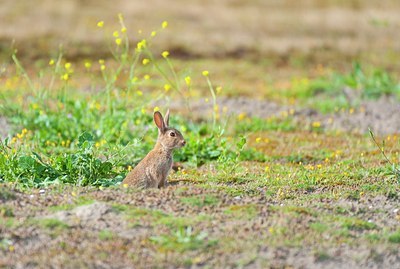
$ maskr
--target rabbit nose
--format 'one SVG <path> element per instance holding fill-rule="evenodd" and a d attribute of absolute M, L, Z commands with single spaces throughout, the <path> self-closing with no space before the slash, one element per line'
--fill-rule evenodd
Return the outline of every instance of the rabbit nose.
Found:
<path fill-rule="evenodd" d="M 181 143 L 183 147 L 186 143 L 186 142 L 184 139 Z"/>

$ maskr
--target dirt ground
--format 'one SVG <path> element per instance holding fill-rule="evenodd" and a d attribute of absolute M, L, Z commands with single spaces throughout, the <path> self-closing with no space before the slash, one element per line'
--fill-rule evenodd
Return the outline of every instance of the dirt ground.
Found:
<path fill-rule="evenodd" d="M 265 119 L 272 117 L 282 118 L 283 113 L 288 115 L 290 111 L 295 122 L 307 126 L 315 122 L 320 122 L 323 129 L 330 131 L 335 131 L 365 134 L 371 129 L 375 134 L 384 135 L 400 133 L 400 122 L 398 119 L 400 111 L 400 105 L 396 99 L 384 97 L 378 100 L 370 100 L 362 101 L 358 108 L 351 113 L 348 111 L 342 111 L 326 114 L 322 114 L 315 110 L 307 108 L 291 105 L 284 105 L 278 104 L 269 100 L 263 100 L 245 97 L 223 97 L 216 100 L 220 108 L 227 108 L 225 113 L 234 115 L 235 117 L 241 114 L 246 115 L 246 117 L 255 117 Z M 204 103 L 204 99 L 191 104 L 192 113 L 194 117 L 198 116 L 199 118 L 211 116 L 209 115 L 212 110 L 212 103 Z M 181 103 L 174 103 L 171 107 L 178 110 L 185 106 Z"/>
<path fill-rule="evenodd" d="M 132 192 L 122 189 L 108 189 L 104 190 L 82 189 L 75 193 L 72 189 L 66 188 L 62 191 L 38 190 L 30 194 L 13 192 L 12 197 L 2 201 L 2 205 L 13 209 L 13 215 L 16 221 L 12 224 L 0 225 L 1 238 L 7 238 L 13 246 L 12 252 L 0 248 L 0 267 L 5 268 L 131 268 L 133 263 L 138 268 L 179 268 L 183 267 L 200 268 L 394 268 L 400 268 L 400 254 L 395 245 L 365 243 L 362 239 L 365 229 L 356 229 L 351 231 L 352 243 L 325 244 L 321 239 L 312 234 L 300 245 L 288 246 L 282 241 L 270 241 L 274 233 L 270 227 L 288 228 L 290 236 L 303 236 L 318 219 L 320 215 L 334 213 L 340 208 L 345 216 L 356 217 L 366 221 L 370 221 L 389 230 L 396 229 L 398 224 L 395 217 L 399 212 L 399 201 L 380 196 L 358 200 L 331 200 L 305 201 L 295 200 L 280 202 L 264 196 L 262 190 L 258 195 L 251 197 L 233 197 L 217 191 L 190 186 L 182 189 L 183 182 L 176 186 L 170 186 L 161 190 L 150 190 L 142 192 Z M 186 251 L 185 253 L 160 251 L 148 238 L 165 233 L 168 226 L 157 224 L 157 219 L 168 216 L 178 223 L 183 220 L 192 222 L 195 230 L 205 231 L 209 242 L 218 238 L 217 245 L 198 251 Z M 202 195 L 212 195 L 217 202 L 209 205 L 195 206 L 183 203 L 182 198 Z M 242 215 L 228 215 L 226 209 L 239 208 L 247 208 L 250 204 L 254 210 Z M 137 209 L 135 216 L 129 215 L 128 211 L 117 210 L 121 205 Z M 204 216 L 208 221 L 195 222 L 198 216 Z M 52 225 L 46 224 L 45 219 L 60 221 Z M 186 258 L 196 262 L 190 266 L 185 265 Z M 84 197 L 88 201 L 81 205 L 75 203 Z M 280 210 L 279 207 L 293 208 L 293 212 Z"/>

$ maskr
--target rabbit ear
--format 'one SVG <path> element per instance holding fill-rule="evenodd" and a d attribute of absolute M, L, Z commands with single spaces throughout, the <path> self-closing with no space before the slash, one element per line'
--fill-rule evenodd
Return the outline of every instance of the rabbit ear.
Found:
<path fill-rule="evenodd" d="M 168 127 L 169 125 L 169 117 L 170 113 L 169 109 L 168 109 L 165 115 L 164 120 L 165 126 Z"/>
<path fill-rule="evenodd" d="M 154 121 L 156 125 L 161 133 L 164 133 L 166 128 L 162 115 L 159 111 L 155 111 L 157 112 L 154 112 Z"/>

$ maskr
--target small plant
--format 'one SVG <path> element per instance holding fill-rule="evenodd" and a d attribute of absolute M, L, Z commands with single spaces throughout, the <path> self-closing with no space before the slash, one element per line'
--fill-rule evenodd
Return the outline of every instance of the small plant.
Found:
<path fill-rule="evenodd" d="M 4 238 L 0 240 L 0 249 L 2 250 L 6 250 L 10 249 L 10 246 L 11 248 L 13 244 L 11 240 Z"/>
<path fill-rule="evenodd" d="M 108 230 L 101 230 L 98 234 L 99 239 L 104 241 L 111 240 L 115 237 L 114 233 Z"/>
<path fill-rule="evenodd" d="M 159 246 L 162 250 L 167 251 L 173 251 L 182 252 L 204 248 L 208 248 L 218 243 L 214 240 L 207 239 L 208 235 L 206 232 L 194 233 L 192 227 L 188 225 L 188 227 L 179 229 L 171 234 L 167 235 L 154 236 L 150 237 L 150 241 L 154 243 Z"/>
<path fill-rule="evenodd" d="M 212 195 L 198 195 L 200 196 L 187 197 L 183 197 L 180 199 L 182 203 L 192 206 L 202 207 L 207 206 L 214 205 L 218 204 L 219 200 L 218 198 Z"/>
<path fill-rule="evenodd" d="M 38 71 L 37 78 L 25 70 L 15 51 L 12 57 L 16 72 L 15 76 L 16 80 L 14 94 L 0 105 L 0 111 L 6 115 L 14 128 L 14 136 L 1 140 L 0 147 L 0 182 L 14 182 L 23 187 L 39 187 L 54 184 L 62 184 L 106 186 L 114 185 L 120 182 L 131 168 L 136 165 L 150 149 L 154 141 L 147 139 L 148 126 L 153 122 L 149 112 L 159 110 L 154 103 L 162 100 L 167 108 L 172 97 L 182 98 L 186 107 L 190 112 L 190 100 L 193 81 L 186 70 L 178 71 L 173 65 L 170 53 L 166 51 L 155 53 L 151 46 L 157 35 L 169 25 L 164 21 L 159 28 L 133 45 L 123 18 L 120 13 L 118 19 L 120 29 L 114 29 L 110 46 L 111 58 L 105 59 L 87 60 L 80 66 L 65 59 L 62 50 Z M 206 80 L 213 103 L 211 120 L 207 123 L 197 124 L 179 119 L 183 131 L 188 139 L 188 145 L 174 157 L 178 160 L 197 167 L 208 161 L 217 160 L 230 146 L 226 141 L 216 100 L 219 88 L 214 89 L 208 71 L 203 71 L 202 75 Z M 81 76 L 93 78 L 89 85 L 82 86 L 77 79 Z M 96 24 L 101 32 L 107 24 L 102 21 Z M 83 92 L 79 87 L 87 87 L 88 91 Z M 24 88 L 24 98 L 18 86 Z M 7 96 L 0 96 L 4 101 Z M 14 102 L 8 99 L 19 99 Z"/>
<path fill-rule="evenodd" d="M 400 230 L 398 230 L 398 231 L 391 234 L 390 234 L 388 238 L 389 242 L 394 243 L 400 244 Z"/>
<path fill-rule="evenodd" d="M 46 228 L 52 230 L 61 230 L 65 229 L 69 227 L 66 223 L 60 220 L 56 219 L 47 218 L 45 219 L 38 220 L 38 223 L 41 227 Z"/>
<path fill-rule="evenodd" d="M 382 141 L 382 145 L 380 146 L 377 141 L 375 137 L 373 132 L 369 128 L 369 133 L 373 141 L 378 148 L 384 158 L 391 166 L 391 173 L 397 180 L 399 184 L 400 182 L 400 168 L 399 164 L 395 164 L 392 162 L 390 160 L 387 156 L 384 150 L 385 144 L 385 140 Z"/>
<path fill-rule="evenodd" d="M 235 147 L 233 150 L 230 146 L 229 148 L 227 141 L 225 139 L 223 144 L 222 145 L 223 150 L 220 155 L 218 159 L 219 166 L 226 176 L 230 177 L 234 177 L 236 172 L 239 167 L 240 163 L 240 158 L 241 154 L 243 151 L 247 142 L 247 140 L 246 136 L 242 135 L 235 142 Z"/>

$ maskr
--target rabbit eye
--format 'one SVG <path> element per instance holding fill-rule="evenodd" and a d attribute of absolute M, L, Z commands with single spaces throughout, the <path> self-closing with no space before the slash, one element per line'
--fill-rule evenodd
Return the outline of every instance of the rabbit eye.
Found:
<path fill-rule="evenodd" d="M 175 132 L 170 132 L 170 136 L 173 137 L 177 136 L 176 135 Z"/>

